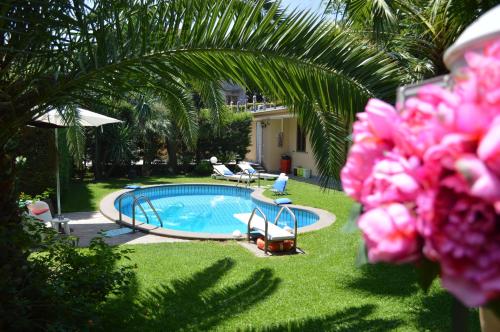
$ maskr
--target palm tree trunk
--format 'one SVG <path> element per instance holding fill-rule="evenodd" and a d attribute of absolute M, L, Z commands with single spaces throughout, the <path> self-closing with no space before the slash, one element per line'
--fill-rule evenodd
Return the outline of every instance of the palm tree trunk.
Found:
<path fill-rule="evenodd" d="M 155 153 L 154 148 L 153 139 L 152 135 L 145 134 L 143 138 L 144 144 L 143 162 L 142 171 L 142 176 L 146 176 L 147 177 L 151 176 L 152 167 L 151 165 L 154 158 Z"/>
<path fill-rule="evenodd" d="M 168 165 L 169 169 L 173 174 L 177 174 L 177 167 L 178 163 L 177 156 L 177 148 L 174 140 L 168 139 L 166 141 L 167 146 L 168 160 Z"/>
<path fill-rule="evenodd" d="M 29 272 L 27 268 L 27 258 L 28 252 L 26 249 L 30 242 L 22 228 L 21 219 L 15 196 L 15 144 L 13 139 L 11 139 L 0 145 L 0 186 L 1 190 L 0 197 L 0 312 L 5 312 L 4 307 L 15 305 L 21 303 L 14 299 L 19 295 L 19 291 L 26 287 L 26 276 Z M 5 324 L 9 317 L 0 317 L 0 330 L 9 329 Z"/>
<path fill-rule="evenodd" d="M 0 186 L 1 190 L 0 201 L 0 227 L 2 227 L 2 235 L 5 227 L 10 226 L 14 223 L 19 223 L 20 218 L 18 208 L 15 202 L 15 145 L 12 140 L 10 140 L 1 147 L 0 160 Z M 2 255 L 6 252 L 0 249 L 0 255 Z M 4 240 L 0 244 L 1 245 L 5 245 Z"/>
<path fill-rule="evenodd" d="M 142 176 L 148 177 L 151 176 L 152 168 L 151 164 L 152 162 L 151 154 L 150 154 L 148 150 L 147 152 L 146 149 L 143 157 Z"/>
<path fill-rule="evenodd" d="M 101 158 L 101 153 L 100 140 L 99 129 L 97 126 L 95 129 L 95 149 L 93 165 L 94 165 L 94 177 L 97 181 L 103 178 L 103 173 L 102 162 L 103 158 Z"/>

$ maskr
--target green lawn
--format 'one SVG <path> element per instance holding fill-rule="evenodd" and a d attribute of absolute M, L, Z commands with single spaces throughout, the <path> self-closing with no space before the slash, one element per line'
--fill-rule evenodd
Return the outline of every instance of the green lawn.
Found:
<path fill-rule="evenodd" d="M 64 212 L 93 211 L 99 210 L 99 203 L 103 197 L 110 193 L 124 188 L 128 184 L 154 185 L 157 184 L 180 183 L 192 182 L 201 183 L 225 183 L 224 181 L 211 179 L 209 176 L 201 177 L 192 177 L 178 176 L 176 177 L 159 177 L 139 178 L 134 180 L 126 179 L 113 179 L 108 181 L 98 182 L 85 181 L 81 182 L 72 182 L 64 191 L 61 200 L 62 208 Z"/>
<path fill-rule="evenodd" d="M 336 191 L 325 192 L 316 186 L 290 180 L 288 192 L 295 203 L 327 209 L 337 215 L 337 222 L 328 228 L 299 236 L 299 246 L 306 251 L 307 255 L 257 258 L 234 242 L 198 242 L 128 246 L 135 250 L 130 259 L 138 266 L 131 290 L 127 296 L 110 299 L 104 306 L 104 325 L 107 330 L 184 331 L 200 330 L 289 331 L 450 331 L 451 298 L 435 283 L 427 296 L 418 290 L 412 268 L 407 266 L 368 266 L 357 268 L 354 261 L 359 243 L 358 235 L 343 233 L 342 228 L 346 220 L 351 202 L 344 194 Z M 71 201 L 66 194 L 65 211 L 94 210 L 104 195 L 123 186 L 129 180 L 114 180 L 109 182 L 72 184 Z M 155 178 L 137 181 L 143 184 L 211 181 L 206 178 Z M 477 312 L 472 312 L 470 322 L 470 331 L 479 331 Z"/>

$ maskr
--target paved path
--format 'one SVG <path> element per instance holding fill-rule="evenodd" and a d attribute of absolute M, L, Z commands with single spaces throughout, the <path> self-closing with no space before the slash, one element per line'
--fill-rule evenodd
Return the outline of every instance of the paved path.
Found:
<path fill-rule="evenodd" d="M 103 231 L 120 228 L 120 226 L 106 218 L 99 212 L 77 212 L 73 213 L 65 213 L 64 216 L 72 220 L 70 223 L 70 227 L 72 231 L 71 235 L 75 236 L 79 238 L 79 246 L 84 247 L 88 246 L 92 238 L 99 236 L 103 236 L 99 233 Z M 125 234 L 110 238 L 105 238 L 105 242 L 111 245 L 128 244 L 142 244 L 153 243 L 176 242 L 185 242 L 186 240 L 156 236 L 137 231 L 138 232 Z"/>

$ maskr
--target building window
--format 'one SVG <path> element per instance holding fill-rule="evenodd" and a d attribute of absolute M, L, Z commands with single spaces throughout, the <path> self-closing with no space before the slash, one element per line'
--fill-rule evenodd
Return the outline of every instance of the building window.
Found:
<path fill-rule="evenodd" d="M 306 133 L 301 129 L 299 125 L 297 125 L 297 142 L 296 151 L 299 152 L 306 152 Z"/>

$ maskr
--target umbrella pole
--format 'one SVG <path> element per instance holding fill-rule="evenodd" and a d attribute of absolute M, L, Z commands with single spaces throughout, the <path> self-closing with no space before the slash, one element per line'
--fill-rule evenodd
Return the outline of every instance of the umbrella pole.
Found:
<path fill-rule="evenodd" d="M 60 192 L 60 185 L 59 164 L 59 156 L 58 135 L 58 131 L 56 127 L 55 130 L 55 137 L 56 157 L 56 185 L 57 205 L 57 212 L 59 217 L 61 214 Z"/>

